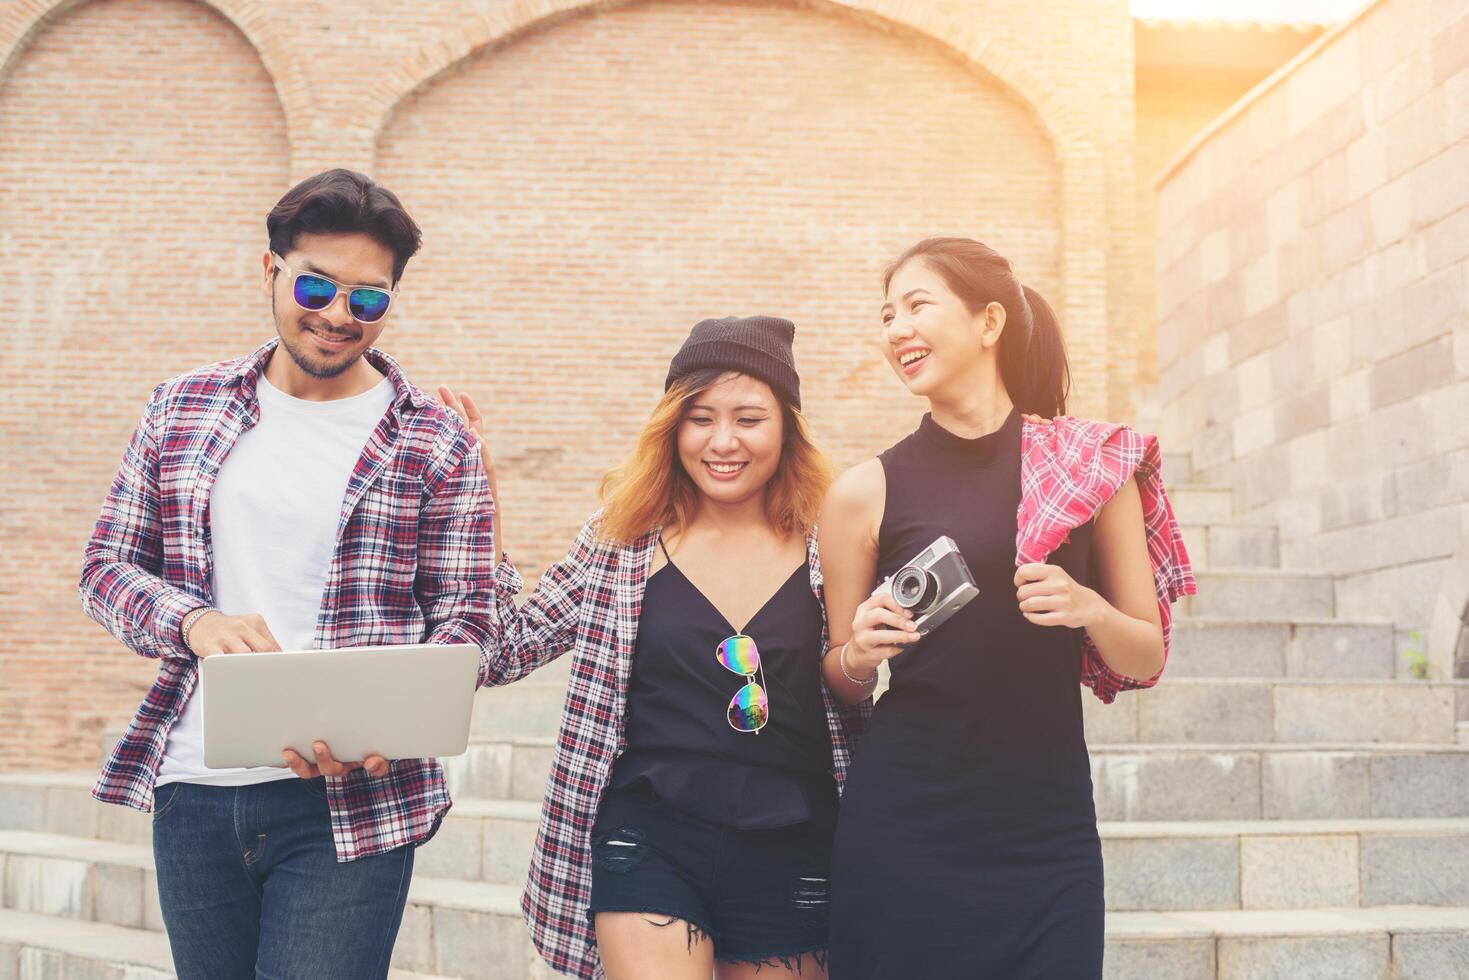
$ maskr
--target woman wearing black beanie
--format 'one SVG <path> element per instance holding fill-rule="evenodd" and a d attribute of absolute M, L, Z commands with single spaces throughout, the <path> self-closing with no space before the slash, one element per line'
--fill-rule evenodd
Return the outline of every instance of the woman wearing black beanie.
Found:
<path fill-rule="evenodd" d="M 583 978 L 697 980 L 825 976 L 830 855 L 838 791 L 849 757 L 848 740 L 871 704 L 848 706 L 833 698 L 821 674 L 827 627 L 813 533 L 830 471 L 806 432 L 792 352 L 793 323 L 774 317 L 708 319 L 697 324 L 670 364 L 664 392 L 628 461 L 602 483 L 603 509 L 589 520 L 565 559 L 547 569 L 527 603 L 516 608 L 520 579 L 507 558 L 498 567 L 492 683 L 509 683 L 569 650 L 575 660 L 522 907 L 538 949 L 553 968 Z M 439 392 L 481 436 L 484 424 L 471 398 Z M 493 461 L 482 440 L 483 457 L 495 490 Z"/>

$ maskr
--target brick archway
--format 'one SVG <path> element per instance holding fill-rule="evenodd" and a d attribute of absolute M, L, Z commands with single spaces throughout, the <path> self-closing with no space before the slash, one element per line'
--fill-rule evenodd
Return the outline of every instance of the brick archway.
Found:
<path fill-rule="evenodd" d="M 272 81 L 284 115 L 293 158 L 315 124 L 315 109 L 309 97 L 309 86 L 290 44 L 279 35 L 279 28 L 263 5 L 255 0 L 201 0 L 204 4 L 226 18 L 252 46 Z M 83 0 L 13 0 L 0 13 L 0 78 L 4 77 L 30 42 L 58 16 L 87 2 Z"/>
<path fill-rule="evenodd" d="M 882 29 L 902 28 L 933 39 L 993 77 L 1027 104 L 1060 150 L 1082 149 L 1090 143 L 1086 128 L 1043 77 L 971 28 L 925 5 L 904 0 L 790 0 L 796 5 L 858 17 Z M 377 82 L 363 93 L 359 123 L 376 133 L 403 97 L 452 66 L 483 49 L 509 43 L 527 32 L 542 30 L 570 17 L 632 5 L 640 0 L 508 0 L 494 10 L 466 20 L 457 33 L 419 51 L 379 74 Z M 246 0 L 239 6 L 254 6 Z"/>
<path fill-rule="evenodd" d="M 1060 313 L 1072 362 L 1099 366 L 1073 378 L 1071 410 L 1078 414 L 1105 415 L 1108 411 L 1108 365 L 1107 178 L 1105 162 L 1082 119 L 1070 110 L 1044 77 L 972 28 L 925 5 L 902 0 L 790 0 L 794 5 L 856 18 L 884 31 L 905 30 L 935 41 L 977 71 L 993 79 L 1027 107 L 1054 146 L 1061 180 L 1061 267 L 1065 290 Z M 459 31 L 384 70 L 362 94 L 351 130 L 379 135 L 399 104 L 411 94 L 450 68 L 487 49 L 513 44 L 517 39 L 581 15 L 631 6 L 641 0 L 508 0 L 493 11 L 466 20 Z"/>
<path fill-rule="evenodd" d="M 0 636 L 0 669 L 15 680 L 0 698 L 0 712 L 15 720 L 9 736 L 33 748 L 32 765 L 92 764 L 97 734 L 131 715 L 157 666 L 122 654 L 115 642 L 82 615 L 75 599 L 77 560 L 140 408 L 159 379 L 253 348 L 268 320 L 259 287 L 262 218 L 289 178 L 290 137 L 275 78 L 246 33 L 212 4 L 178 0 L 104 0 L 94 3 L 30 3 L 21 19 L 5 6 L 1 52 L 7 71 L 0 100 L 0 179 L 4 227 L 0 255 L 17 281 L 10 346 L 0 370 L 8 395 L 0 417 L 10 463 L 45 484 L 45 494 L 11 491 L 0 507 L 26 517 L 14 526 L 13 561 L 7 566 L 6 629 Z M 59 415 L 89 414 L 90 439 L 68 440 L 27 422 L 42 403 Z M 29 623 L 48 622 L 44 651 Z M 56 377 L 75 379 L 59 391 Z M 184 289 L 175 270 L 188 270 Z"/>

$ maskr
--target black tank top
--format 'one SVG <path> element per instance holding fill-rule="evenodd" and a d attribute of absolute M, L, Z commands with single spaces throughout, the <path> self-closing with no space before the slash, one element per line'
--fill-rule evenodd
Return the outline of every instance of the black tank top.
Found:
<path fill-rule="evenodd" d="M 974 440 L 956 436 L 925 415 L 917 431 L 881 455 L 887 488 L 879 541 L 878 576 L 890 576 L 942 534 L 955 539 L 980 589 L 980 595 L 930 635 L 893 660 L 890 688 L 879 702 L 865 743 L 886 743 L 943 762 L 940 779 L 981 814 L 981 824 L 995 825 L 1054 820 L 1094 822 L 1089 763 L 1082 729 L 1079 630 L 1032 625 L 1019 611 L 1014 578 L 1020 483 L 1022 418 L 1014 410 L 998 431 Z M 1078 528 L 1047 562 L 1062 566 L 1080 585 L 1088 582 L 1091 524 Z"/>
<path fill-rule="evenodd" d="M 1082 721 L 1078 631 L 1032 624 L 1019 612 L 1014 580 L 1021 465 L 1022 417 L 1013 413 L 996 432 L 978 439 L 962 439 L 925 417 L 917 431 L 880 456 L 887 483 L 879 543 L 879 572 L 889 576 L 941 534 L 955 539 L 981 591 L 962 611 L 893 661 L 891 687 L 880 699 L 848 773 L 833 854 L 830 976 L 836 980 L 890 980 L 894 978 L 1100 978 L 1103 940 L 1103 870 Z M 1048 559 L 1085 583 L 1092 530 L 1086 525 Z"/>
<path fill-rule="evenodd" d="M 647 580 L 627 699 L 626 750 L 615 765 L 611 786 L 619 789 L 643 782 L 670 804 L 702 819 L 743 829 L 764 829 L 810 822 L 822 827 L 834 825 L 837 796 L 820 679 L 822 610 L 810 587 L 810 565 L 804 564 L 781 585 L 744 628 L 758 646 L 770 708 L 769 723 L 757 734 L 737 732 L 727 720 L 727 705 L 747 680 L 723 667 L 714 656 L 717 646 L 736 631 L 671 561 Z"/>

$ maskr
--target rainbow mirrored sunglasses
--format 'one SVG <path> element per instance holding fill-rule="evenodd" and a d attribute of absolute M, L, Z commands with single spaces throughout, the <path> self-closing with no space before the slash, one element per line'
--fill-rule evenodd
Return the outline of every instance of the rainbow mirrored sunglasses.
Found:
<path fill-rule="evenodd" d="M 383 319 L 398 291 L 373 286 L 341 284 L 319 273 L 293 271 L 279 254 L 271 252 L 274 266 L 291 277 L 292 295 L 294 300 L 302 309 L 318 312 L 330 306 L 340 291 L 346 293 L 348 310 L 352 317 L 362 323 L 372 323 Z"/>
<path fill-rule="evenodd" d="M 722 641 L 716 648 L 716 658 L 725 669 L 745 677 L 747 682 L 732 698 L 727 709 L 727 719 L 732 728 L 743 733 L 758 733 L 769 721 L 769 702 L 763 682 L 763 670 L 757 646 L 753 638 L 743 634 L 737 634 Z M 758 674 L 762 682 L 755 681 Z"/>

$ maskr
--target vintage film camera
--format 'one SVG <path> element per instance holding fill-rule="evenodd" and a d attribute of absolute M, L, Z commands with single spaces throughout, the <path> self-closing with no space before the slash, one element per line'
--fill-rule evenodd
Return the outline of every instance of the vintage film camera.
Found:
<path fill-rule="evenodd" d="M 876 595 L 886 592 L 907 612 L 917 625 L 917 631 L 924 634 L 932 632 L 980 593 L 955 542 L 947 536 L 940 536 L 925 550 L 880 584 L 871 594 Z"/>

